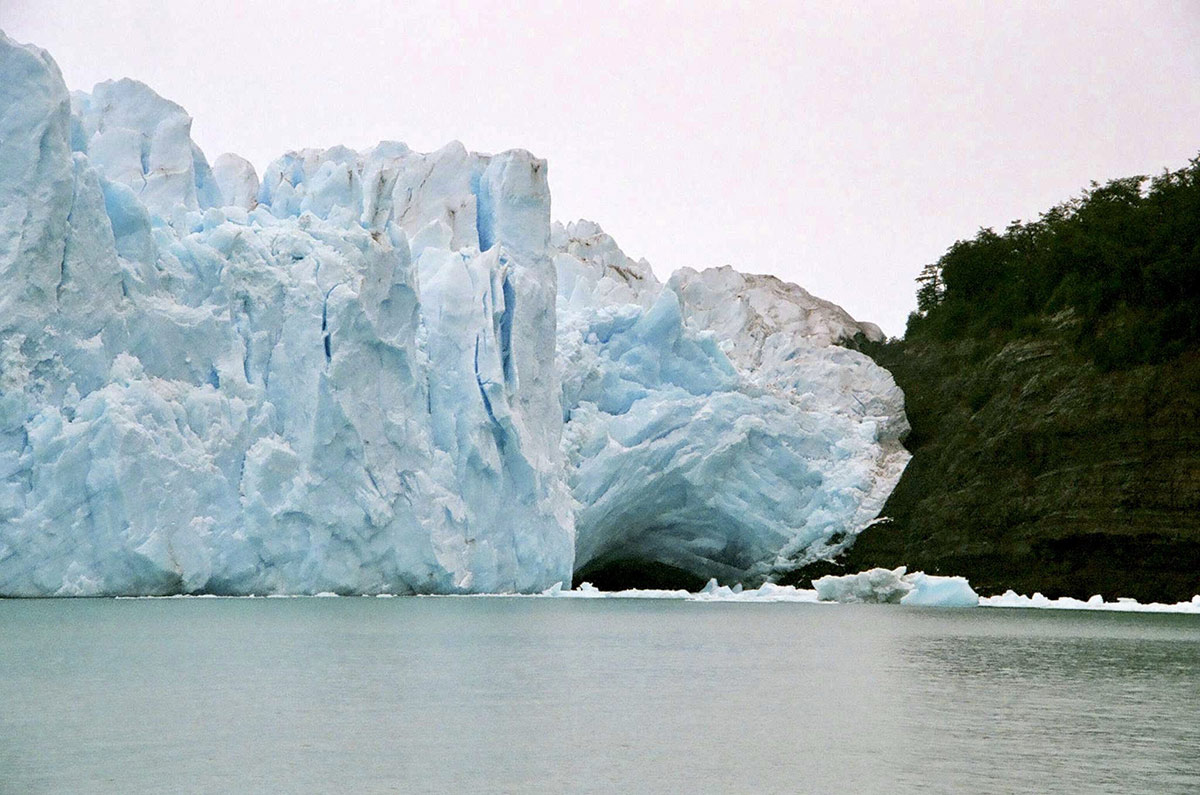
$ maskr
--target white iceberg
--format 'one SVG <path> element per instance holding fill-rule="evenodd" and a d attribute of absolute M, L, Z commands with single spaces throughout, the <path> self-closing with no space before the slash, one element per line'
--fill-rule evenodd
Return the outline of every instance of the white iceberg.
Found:
<path fill-rule="evenodd" d="M 812 581 L 819 600 L 846 603 L 895 603 L 913 606 L 940 607 L 973 607 L 980 604 L 980 598 L 965 578 L 928 575 L 923 572 L 906 573 L 905 566 L 894 569 L 877 568 L 851 575 L 829 575 Z"/>
<path fill-rule="evenodd" d="M 910 575 L 909 581 L 913 588 L 900 600 L 902 605 L 933 607 L 973 607 L 980 604 L 980 597 L 971 587 L 967 579 L 959 576 L 945 576 L 927 575 L 921 571 Z"/>

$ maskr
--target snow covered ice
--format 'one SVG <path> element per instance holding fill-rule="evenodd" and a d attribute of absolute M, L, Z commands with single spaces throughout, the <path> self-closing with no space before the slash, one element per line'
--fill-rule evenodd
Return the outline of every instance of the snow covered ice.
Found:
<path fill-rule="evenodd" d="M 793 285 L 724 268 L 679 271 L 664 284 L 590 222 L 551 224 L 547 163 L 521 150 L 482 156 L 454 143 L 427 155 L 389 141 L 361 153 L 341 147 L 285 153 L 261 174 L 236 154 L 209 161 L 192 140 L 187 112 L 136 81 L 120 80 L 70 95 L 49 55 L 0 38 L 0 595 L 539 592 L 586 566 L 626 557 L 671 565 L 704 577 L 753 582 L 843 549 L 878 513 L 905 466 L 903 397 L 887 372 L 838 341 L 879 331 Z"/>

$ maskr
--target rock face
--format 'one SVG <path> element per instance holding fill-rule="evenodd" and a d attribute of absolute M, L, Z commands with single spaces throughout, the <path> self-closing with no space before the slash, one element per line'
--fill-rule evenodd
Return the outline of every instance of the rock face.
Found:
<path fill-rule="evenodd" d="M 965 575 L 980 592 L 998 594 L 1008 588 L 1055 597 L 1132 597 L 1142 601 L 1183 601 L 1200 591 L 1200 380 L 1200 353 L 1187 353 L 1164 363 L 1103 372 L 1072 343 L 1078 321 L 1066 313 L 1047 320 L 1041 331 L 998 347 L 984 340 L 914 340 L 882 346 L 874 355 L 894 373 L 906 393 L 913 430 L 906 442 L 915 457 L 882 512 L 891 521 L 864 532 L 844 560 L 847 570 L 906 564 L 930 572 Z"/>
<path fill-rule="evenodd" d="M 188 114 L 140 83 L 122 79 L 70 96 L 47 54 L 0 36 L 0 595 L 534 591 L 568 580 L 579 567 L 626 559 L 675 568 L 692 576 L 760 580 L 843 548 L 877 513 L 907 462 L 902 395 L 886 370 L 837 342 L 878 332 L 793 286 L 728 270 L 681 271 L 664 287 L 644 262 L 632 262 L 595 224 L 551 225 L 546 163 L 521 150 L 481 156 L 456 143 L 428 155 L 388 141 L 362 153 L 340 148 L 287 153 L 258 176 L 247 161 L 225 154 L 211 166 L 191 139 Z"/>

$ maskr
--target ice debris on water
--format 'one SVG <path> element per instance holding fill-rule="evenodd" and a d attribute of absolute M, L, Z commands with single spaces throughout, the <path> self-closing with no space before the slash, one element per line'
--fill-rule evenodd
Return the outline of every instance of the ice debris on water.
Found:
<path fill-rule="evenodd" d="M 568 590 L 559 583 L 543 592 L 542 596 L 565 598 L 668 599 L 707 602 L 768 602 L 897 604 L 920 607 L 972 607 L 1092 610 L 1126 612 L 1200 613 L 1200 594 L 1188 601 L 1173 604 L 1143 603 L 1128 598 L 1106 601 L 1099 595 L 1085 601 L 1066 597 L 1052 600 L 1039 593 L 1029 596 L 1018 595 L 1011 590 L 1000 596 L 978 597 L 965 578 L 927 575 L 921 571 L 908 574 L 903 566 L 892 570 L 879 568 L 851 575 L 825 577 L 814 581 L 814 589 L 804 589 L 767 583 L 756 589 L 721 586 L 713 579 L 701 591 L 636 589 L 617 591 L 601 591 L 585 581 L 576 590 Z"/>
<path fill-rule="evenodd" d="M 767 583 L 753 589 L 718 585 L 716 579 L 711 579 L 705 587 L 696 593 L 681 589 L 674 590 L 662 589 L 633 589 L 618 591 L 602 591 L 586 581 L 571 591 L 559 583 L 542 592 L 540 596 L 560 598 L 583 599 L 635 599 L 680 600 L 704 602 L 787 602 L 814 603 L 818 601 L 816 591 Z"/>
<path fill-rule="evenodd" d="M 1018 594 L 1009 589 L 1002 595 L 980 598 L 980 604 L 987 607 L 1008 608 L 1033 608 L 1079 610 L 1094 610 L 1118 612 L 1142 612 L 1187 613 L 1200 615 L 1200 595 L 1193 596 L 1190 601 L 1175 603 L 1141 603 L 1131 598 L 1119 598 L 1114 601 L 1107 601 L 1100 595 L 1094 595 L 1087 600 L 1083 600 L 1065 597 L 1051 599 L 1037 592 L 1030 596 Z"/>
<path fill-rule="evenodd" d="M 576 590 L 566 590 L 560 582 L 542 592 L 541 596 L 567 598 L 600 599 L 604 598 L 671 599 L 705 602 L 748 602 L 851 603 L 899 604 L 922 607 L 972 607 L 980 604 L 980 600 L 964 578 L 931 576 L 920 572 L 906 575 L 903 567 L 895 570 L 877 569 L 853 575 L 824 577 L 814 581 L 814 590 L 767 583 L 753 589 L 719 584 L 714 577 L 701 591 L 639 589 L 605 592 L 584 581 Z"/>

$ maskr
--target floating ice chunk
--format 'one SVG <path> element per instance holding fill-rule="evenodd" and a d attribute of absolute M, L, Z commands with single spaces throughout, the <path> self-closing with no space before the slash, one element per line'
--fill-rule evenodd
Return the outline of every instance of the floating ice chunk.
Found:
<path fill-rule="evenodd" d="M 832 601 L 846 603 L 898 603 L 913 590 L 913 585 L 905 575 L 905 566 L 894 569 L 877 568 L 851 575 L 827 575 L 812 582 L 819 598 L 823 601 Z"/>
<path fill-rule="evenodd" d="M 980 598 L 965 578 L 927 575 L 921 571 L 907 576 L 906 580 L 913 588 L 900 600 L 903 605 L 935 607 L 974 607 L 980 604 Z"/>
<path fill-rule="evenodd" d="M 716 579 L 712 578 L 700 592 L 695 597 L 701 600 L 727 600 L 733 597 L 735 593 L 731 587 L 719 585 Z"/>
<path fill-rule="evenodd" d="M 979 598 L 965 578 L 933 576 L 920 572 L 906 574 L 905 566 L 894 569 L 877 568 L 851 575 L 838 576 L 830 575 L 815 580 L 813 584 L 820 599 L 824 601 L 879 603 L 896 603 L 913 606 L 950 607 L 972 607 L 979 604 Z"/>

